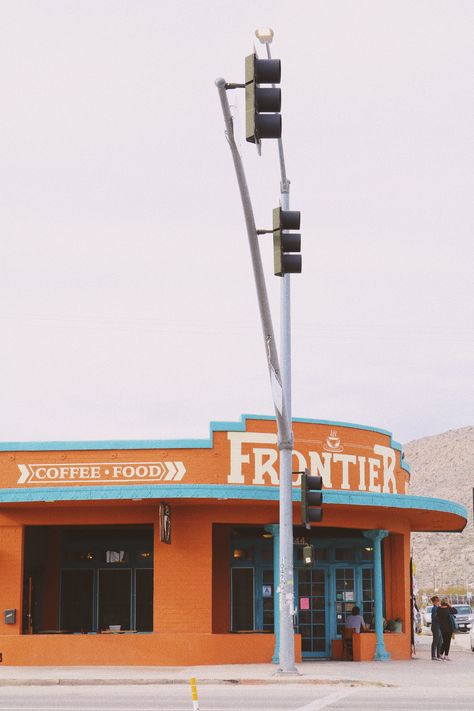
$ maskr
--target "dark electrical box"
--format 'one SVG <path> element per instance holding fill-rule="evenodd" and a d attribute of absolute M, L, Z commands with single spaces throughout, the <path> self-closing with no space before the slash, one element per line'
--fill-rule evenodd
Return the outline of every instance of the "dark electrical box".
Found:
<path fill-rule="evenodd" d="M 8 610 L 4 610 L 4 623 L 7 624 L 15 624 L 16 622 L 16 609 L 6 609 Z"/>

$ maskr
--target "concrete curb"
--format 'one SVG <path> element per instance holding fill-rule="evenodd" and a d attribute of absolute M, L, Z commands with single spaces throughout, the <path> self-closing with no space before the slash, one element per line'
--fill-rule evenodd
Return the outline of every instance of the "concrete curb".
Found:
<path fill-rule="evenodd" d="M 51 678 L 47 679 L 33 678 L 25 678 L 23 679 L 0 679 L 0 687 L 9 686 L 94 686 L 101 685 L 108 686 L 131 685 L 189 685 L 189 679 L 181 679 L 163 678 L 153 679 L 147 678 L 127 679 L 93 678 L 89 679 L 63 678 Z M 219 678 L 215 679 L 209 678 L 198 679 L 198 685 L 270 685 L 295 684 L 362 687 L 392 687 L 396 685 L 384 682 L 339 678 L 318 679 L 298 677 L 267 678 L 259 678 L 225 679 Z"/>

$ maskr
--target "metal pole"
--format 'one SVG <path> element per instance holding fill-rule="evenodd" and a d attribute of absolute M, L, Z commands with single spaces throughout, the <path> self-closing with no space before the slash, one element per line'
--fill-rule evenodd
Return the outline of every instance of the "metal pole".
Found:
<path fill-rule="evenodd" d="M 283 401 L 283 418 L 288 436 L 287 440 L 279 442 L 280 454 L 280 495 L 279 499 L 280 521 L 280 588 L 283 594 L 280 593 L 280 665 L 282 670 L 291 669 L 293 674 L 297 672 L 294 663 L 294 634 L 293 623 L 295 614 L 294 595 L 293 527 L 292 487 L 292 453 L 293 447 L 292 414 L 291 353 L 291 287 L 290 274 L 286 274 L 281 278 L 280 295 L 280 348 Z M 283 210 L 289 210 L 289 197 L 290 183 L 287 178 L 282 138 L 278 138 L 278 144 L 280 171 L 280 205 Z M 265 42 L 267 57 L 271 59 L 270 43 Z"/>
<path fill-rule="evenodd" d="M 226 136 L 231 150 L 243 208 L 251 256 L 262 328 L 264 339 L 268 365 L 272 384 L 274 384 L 274 377 L 281 386 L 281 379 L 272 321 L 257 234 L 254 215 L 242 161 L 234 138 L 232 118 L 226 92 L 226 81 L 220 77 L 216 82 L 223 112 L 226 129 Z M 275 410 L 278 427 L 283 426 L 282 417 L 275 403 Z"/>
<path fill-rule="evenodd" d="M 286 544 L 280 546 L 280 589 L 279 593 L 280 637 L 280 657 L 279 674 L 298 674 L 294 662 L 294 640 L 293 621 L 294 603 L 293 580 L 293 546 L 291 468 L 292 446 L 291 417 L 288 419 L 288 397 L 281 393 L 283 407 L 279 409 L 275 396 L 275 388 L 282 388 L 282 384 L 271 317 L 254 216 L 242 161 L 234 139 L 232 118 L 226 92 L 226 81 L 220 77 L 216 82 L 223 112 L 227 138 L 232 155 L 243 207 L 251 255 L 267 358 L 274 397 L 275 412 L 278 431 L 278 445 L 280 452 L 280 540 L 285 540 Z"/>

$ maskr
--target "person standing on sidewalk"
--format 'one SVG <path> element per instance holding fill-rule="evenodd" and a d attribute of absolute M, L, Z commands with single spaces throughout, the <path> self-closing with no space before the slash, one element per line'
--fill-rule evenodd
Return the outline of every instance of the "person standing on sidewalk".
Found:
<path fill-rule="evenodd" d="M 454 619 L 454 615 L 457 614 L 457 609 L 451 606 L 448 598 L 443 598 L 440 603 L 440 605 L 437 610 L 437 619 L 438 619 L 442 636 L 442 644 L 440 650 L 440 658 L 450 662 L 449 656 L 450 644 L 455 626 Z"/>
<path fill-rule="evenodd" d="M 433 605 L 431 613 L 431 624 L 433 639 L 431 647 L 431 659 L 434 660 L 440 661 L 441 657 L 440 649 L 443 641 L 438 614 L 440 599 L 438 596 L 434 596 L 430 599 Z"/>

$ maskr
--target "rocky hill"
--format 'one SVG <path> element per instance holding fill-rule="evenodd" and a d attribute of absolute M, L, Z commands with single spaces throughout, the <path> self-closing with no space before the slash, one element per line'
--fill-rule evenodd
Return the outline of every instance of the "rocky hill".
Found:
<path fill-rule="evenodd" d="M 469 582 L 471 592 L 474 592 L 474 530 L 472 513 L 473 507 L 474 465 L 474 427 L 471 426 L 412 441 L 404 445 L 405 458 L 411 468 L 411 478 L 410 493 L 447 499 L 463 504 L 468 510 L 469 520 L 463 533 L 420 533 L 412 535 L 413 558 L 416 568 L 416 579 L 419 588 L 433 590 L 437 588 L 441 594 L 450 585 L 464 586 Z"/>

